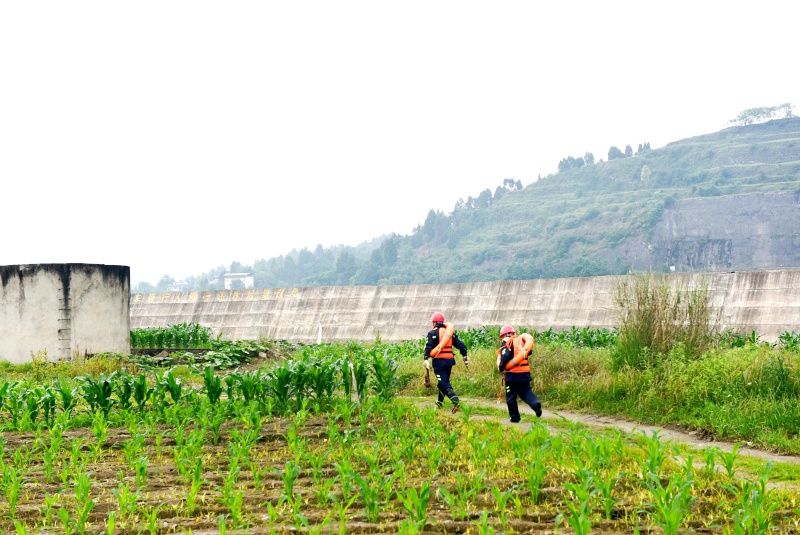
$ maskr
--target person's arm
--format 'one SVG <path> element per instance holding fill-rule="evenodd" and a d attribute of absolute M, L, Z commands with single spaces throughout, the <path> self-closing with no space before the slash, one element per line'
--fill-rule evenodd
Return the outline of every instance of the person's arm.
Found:
<path fill-rule="evenodd" d="M 453 332 L 452 342 L 454 347 L 459 351 L 463 358 L 464 363 L 468 366 L 469 360 L 467 354 L 467 348 L 464 342 L 458 338 L 457 334 Z"/>
<path fill-rule="evenodd" d="M 513 358 L 513 351 L 504 345 L 501 350 L 500 354 L 500 358 L 499 362 L 498 369 L 501 373 L 505 371 L 506 366 Z"/>
<path fill-rule="evenodd" d="M 428 331 L 426 345 L 424 349 L 424 360 L 430 359 L 430 351 L 438 345 L 438 329 Z"/>

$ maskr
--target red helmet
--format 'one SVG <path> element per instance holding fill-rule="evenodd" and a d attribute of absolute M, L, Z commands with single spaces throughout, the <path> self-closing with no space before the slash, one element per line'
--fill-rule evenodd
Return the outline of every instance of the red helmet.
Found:
<path fill-rule="evenodd" d="M 444 315 L 438 312 L 437 312 L 432 315 L 431 320 L 433 322 L 440 323 L 444 323 L 445 321 Z"/>
<path fill-rule="evenodd" d="M 511 334 L 515 334 L 515 329 L 510 325 L 506 325 L 501 328 L 500 332 L 500 336 L 501 338 L 505 336 L 510 333 Z"/>

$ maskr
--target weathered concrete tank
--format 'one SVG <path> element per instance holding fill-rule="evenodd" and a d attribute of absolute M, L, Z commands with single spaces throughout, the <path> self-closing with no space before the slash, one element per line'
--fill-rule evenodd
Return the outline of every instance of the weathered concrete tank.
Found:
<path fill-rule="evenodd" d="M 104 352 L 130 352 L 130 268 L 126 266 L 91 264 L 38 264 L 0 266 L 0 358 L 17 364 L 31 361 L 31 355 L 46 350 L 51 361 L 69 359 L 77 354 L 90 354 Z"/>

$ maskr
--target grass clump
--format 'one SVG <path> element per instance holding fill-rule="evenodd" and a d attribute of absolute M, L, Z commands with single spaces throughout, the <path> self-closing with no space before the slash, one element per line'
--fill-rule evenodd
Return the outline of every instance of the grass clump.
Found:
<path fill-rule="evenodd" d="M 679 346 L 687 356 L 697 357 L 710 347 L 713 340 L 712 310 L 708 298 L 708 284 L 701 280 L 692 285 L 688 282 L 683 286 L 675 286 L 670 282 L 676 279 L 650 273 L 620 279 L 615 289 L 614 302 L 619 311 L 619 328 L 617 346 L 611 357 L 614 368 L 618 370 L 625 366 L 644 369 L 653 365 L 655 361 Z"/>

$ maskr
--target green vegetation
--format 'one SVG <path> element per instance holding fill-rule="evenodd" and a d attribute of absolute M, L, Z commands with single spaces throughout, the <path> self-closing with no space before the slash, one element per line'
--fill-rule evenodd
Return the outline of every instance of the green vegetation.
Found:
<path fill-rule="evenodd" d="M 143 348 L 212 348 L 212 338 L 211 329 L 192 322 L 174 325 L 164 328 L 159 327 L 132 329 L 130 336 L 130 345 L 132 349 Z"/>
<path fill-rule="evenodd" d="M 480 418 L 480 414 L 506 415 L 500 408 L 487 410 L 467 402 L 457 417 L 396 393 L 418 394 L 421 386 L 421 341 L 390 344 L 325 344 L 295 347 L 290 357 L 259 361 L 258 368 L 192 371 L 188 368 L 124 369 L 83 377 L 61 376 L 61 364 L 51 366 L 57 379 L 37 381 L 29 371 L 0 382 L 0 495 L 2 532 L 122 534 L 219 531 L 338 533 L 366 532 L 409 533 L 456 531 L 469 534 L 527 532 L 660 530 L 671 533 L 712 528 L 723 533 L 791 533 L 797 530 L 800 496 L 791 484 L 800 482 L 798 470 L 742 457 L 713 447 L 701 452 L 665 441 L 657 434 L 596 431 L 565 421 L 534 420 L 511 431 L 495 419 Z M 537 389 L 550 408 L 594 398 L 572 390 L 578 385 L 599 391 L 601 382 L 621 381 L 658 383 L 654 369 L 614 371 L 609 356 L 617 342 L 613 333 L 572 329 L 564 334 L 536 333 Z M 779 347 L 758 344 L 732 349 L 718 348 L 719 355 L 739 355 L 741 363 L 780 358 L 781 366 L 763 364 L 761 376 L 747 376 L 753 396 L 742 393 L 745 408 L 780 376 L 797 378 L 797 354 Z M 492 371 L 495 327 L 464 332 L 474 355 L 471 366 L 454 373 L 463 388 L 472 383 L 474 393 L 489 397 L 498 377 Z M 700 376 L 699 372 L 728 362 L 710 354 L 684 363 L 697 365 L 681 381 L 722 390 L 724 381 Z M 661 372 L 674 379 L 681 367 L 666 358 Z M 707 395 L 698 389 L 685 406 L 698 408 Z M 630 409 L 643 399 L 635 394 L 620 405 Z M 787 422 L 769 421 L 778 434 Z"/>
<path fill-rule="evenodd" d="M 416 284 L 587 276 L 621 274 L 654 266 L 656 270 L 668 269 L 669 250 L 641 248 L 652 243 L 653 231 L 665 211 L 689 201 L 702 202 L 718 197 L 736 198 L 747 204 L 746 195 L 783 192 L 795 194 L 800 190 L 800 118 L 786 118 L 728 128 L 715 133 L 677 141 L 660 148 L 649 149 L 649 143 L 641 144 L 638 150 L 609 161 L 595 161 L 591 154 L 562 161 L 561 170 L 527 185 L 508 178 L 492 192 L 489 188 L 456 204 L 450 213 L 430 210 L 425 220 L 408 235 L 382 236 L 354 247 L 302 249 L 276 258 L 258 260 L 249 266 L 233 261 L 230 271 L 254 273 L 256 287 L 282 287 L 331 285 Z M 193 289 L 221 289 L 210 280 L 227 270 L 222 266 L 187 281 Z M 702 265 L 686 266 L 672 259 L 678 271 L 709 269 Z M 769 108 L 744 111 L 751 114 L 779 112 Z M 157 285 L 158 291 L 165 291 L 171 281 L 168 277 Z M 155 290 L 145 285 L 140 292 Z"/>
<path fill-rule="evenodd" d="M 707 289 L 700 283 L 690 288 L 671 287 L 657 275 L 639 276 L 617 290 L 622 324 L 617 330 L 530 331 L 536 341 L 531 359 L 535 390 L 549 410 L 568 409 L 626 417 L 642 423 L 677 425 L 736 443 L 731 452 L 712 447 L 701 450 L 663 440 L 659 433 L 595 431 L 567 420 L 541 420 L 530 417 L 509 430 L 504 405 L 491 403 L 501 392 L 495 360 L 499 329 L 494 325 L 459 333 L 470 349 L 470 367 L 458 366 L 451 380 L 462 399 L 459 415 L 434 409 L 434 391 L 423 387 L 422 341 L 297 345 L 263 341 L 237 342 L 214 340 L 204 354 L 227 353 L 230 359 L 181 362 L 182 352 L 158 359 L 145 355 L 105 355 L 58 364 L 49 363 L 46 353 L 34 354 L 30 365 L 0 367 L 0 532 L 122 534 L 208 531 L 301 532 L 473 533 L 556 532 L 565 528 L 585 535 L 597 529 L 614 532 L 713 530 L 722 533 L 795 533 L 800 526 L 800 468 L 738 457 L 741 444 L 800 455 L 800 334 L 784 333 L 777 344 L 762 343 L 756 333 L 717 332 L 709 318 Z"/>

